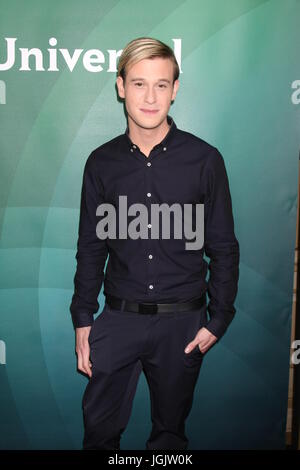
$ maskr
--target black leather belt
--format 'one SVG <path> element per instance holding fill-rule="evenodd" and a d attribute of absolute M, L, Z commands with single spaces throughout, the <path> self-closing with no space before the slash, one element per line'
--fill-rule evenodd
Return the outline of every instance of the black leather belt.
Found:
<path fill-rule="evenodd" d="M 192 300 L 187 302 L 167 303 L 138 303 L 115 297 L 105 293 L 107 303 L 112 309 L 129 311 L 144 314 L 154 314 L 158 313 L 187 311 L 195 309 L 200 308 L 206 304 L 206 292 L 200 298 Z"/>

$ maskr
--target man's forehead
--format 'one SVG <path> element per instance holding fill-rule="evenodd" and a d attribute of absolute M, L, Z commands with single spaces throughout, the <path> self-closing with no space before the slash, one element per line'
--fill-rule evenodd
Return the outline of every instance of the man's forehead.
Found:
<path fill-rule="evenodd" d="M 132 82 L 146 80 L 150 77 L 144 76 L 140 76 L 138 77 L 134 75 L 134 76 L 128 78 L 128 81 Z M 162 82 L 171 83 L 171 80 L 167 78 L 161 77 L 155 77 L 155 80 Z"/>
<path fill-rule="evenodd" d="M 169 73 L 173 74 L 173 65 L 172 61 L 168 58 L 154 57 L 156 58 L 150 58 L 142 59 L 130 65 L 129 66 L 126 71 L 128 75 L 134 75 L 139 74 L 139 76 L 143 76 L 143 70 L 148 76 L 150 72 L 154 73 L 154 71 L 159 70 L 159 75 L 163 78 L 168 79 Z"/>

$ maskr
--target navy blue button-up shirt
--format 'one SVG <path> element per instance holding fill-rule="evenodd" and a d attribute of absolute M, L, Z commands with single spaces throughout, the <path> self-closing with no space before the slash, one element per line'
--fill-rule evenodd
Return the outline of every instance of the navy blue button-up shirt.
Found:
<path fill-rule="evenodd" d="M 128 126 L 124 133 L 98 147 L 89 156 L 84 167 L 76 259 L 77 267 L 74 279 L 74 292 L 70 308 L 74 328 L 93 325 L 93 314 L 99 310 L 98 295 L 104 282 L 104 293 L 132 301 L 150 303 L 170 303 L 192 300 L 207 292 L 209 320 L 206 328 L 219 339 L 225 332 L 236 312 L 234 305 L 239 277 L 239 244 L 235 236 L 229 183 L 223 158 L 217 149 L 197 136 L 179 129 L 172 118 L 168 116 L 169 131 L 163 140 L 152 149 L 148 157 L 142 153 L 137 145 L 130 140 Z M 169 239 L 162 238 L 160 230 L 158 239 L 151 238 L 150 224 L 148 238 L 98 238 L 96 227 L 101 218 L 96 215 L 97 207 L 103 203 L 111 203 L 118 211 L 120 195 L 127 196 L 127 206 L 136 203 L 143 203 L 150 210 L 151 204 L 193 204 L 204 204 L 204 244 L 200 249 L 188 250 L 184 247 L 187 240 L 184 235 L 180 239 L 172 237 L 172 230 Z M 133 218 L 128 215 L 128 223 Z"/>

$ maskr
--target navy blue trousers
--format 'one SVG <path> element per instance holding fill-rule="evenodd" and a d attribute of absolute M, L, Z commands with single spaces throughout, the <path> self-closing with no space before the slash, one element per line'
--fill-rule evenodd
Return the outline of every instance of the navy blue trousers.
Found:
<path fill-rule="evenodd" d="M 146 449 L 187 449 L 188 441 L 185 431 L 185 421 L 192 407 L 194 390 L 204 355 L 197 346 L 189 355 L 184 352 L 185 347 L 195 336 L 198 330 L 207 323 L 207 306 L 186 312 L 143 314 L 113 309 L 106 303 L 102 311 L 93 323 L 89 336 L 90 352 L 90 359 L 92 363 L 92 375 L 86 387 L 82 401 L 84 428 L 83 449 L 119 450 L 121 436 L 129 420 L 139 377 L 143 370 L 150 390 L 152 430 L 146 444 Z"/>

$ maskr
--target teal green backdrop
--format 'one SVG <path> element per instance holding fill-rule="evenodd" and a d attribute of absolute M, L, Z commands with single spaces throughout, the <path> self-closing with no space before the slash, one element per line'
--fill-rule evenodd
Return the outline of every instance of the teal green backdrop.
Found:
<path fill-rule="evenodd" d="M 181 39 L 181 87 L 170 113 L 179 128 L 192 132 L 218 148 L 224 157 L 231 187 L 236 233 L 241 249 L 240 279 L 235 318 L 222 340 L 209 351 L 202 366 L 187 427 L 191 449 L 284 449 L 287 404 L 298 168 L 300 100 L 299 86 L 300 2 L 296 0 L 154 0 L 147 2 L 138 0 L 34 1 L 0 0 L 0 154 L 1 160 L 0 273 L 0 449 L 80 449 L 83 435 L 81 400 L 88 378 L 77 372 L 74 332 L 69 311 L 73 287 L 82 172 L 89 153 L 104 142 L 125 131 L 126 123 L 122 104 L 117 101 L 114 72 L 109 70 L 109 51 L 120 51 L 134 36 L 154 36 L 174 47 L 174 39 Z M 130 421 L 122 442 L 122 448 L 142 450 L 151 428 L 149 395 L 145 380 L 141 375 Z M 71 72 L 61 53 L 57 53 L 57 70 L 49 70 L 49 38 L 56 38 L 58 44 L 51 49 L 84 50 Z M 83 64 L 83 54 L 90 49 L 100 49 L 105 59 L 100 72 L 90 72 Z M 20 49 L 37 47 L 41 52 L 45 70 L 36 70 L 35 59 L 31 57 L 29 71 L 22 62 Z M 10 67 L 7 58 L 8 44 L 15 44 L 15 61 Z M 104 299 L 100 293 L 100 310 Z"/>

